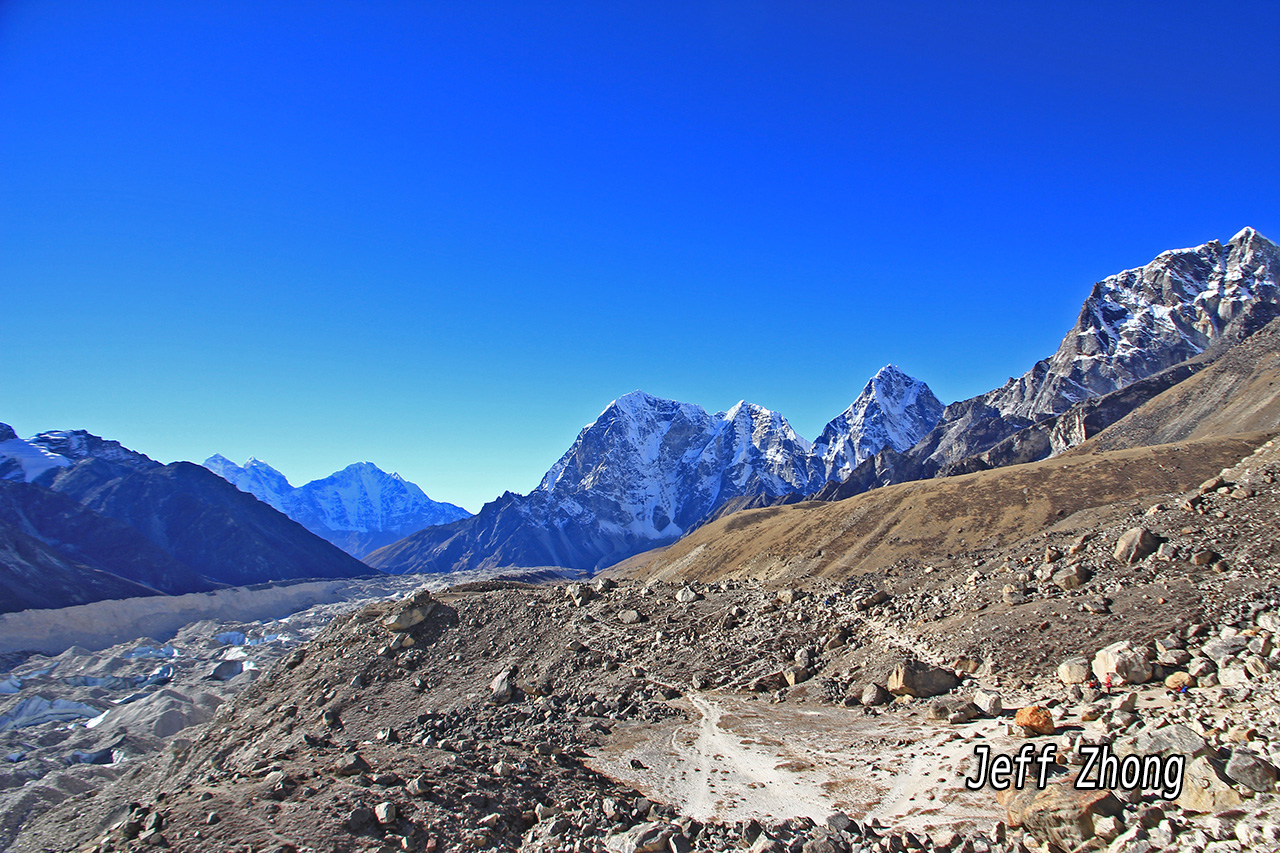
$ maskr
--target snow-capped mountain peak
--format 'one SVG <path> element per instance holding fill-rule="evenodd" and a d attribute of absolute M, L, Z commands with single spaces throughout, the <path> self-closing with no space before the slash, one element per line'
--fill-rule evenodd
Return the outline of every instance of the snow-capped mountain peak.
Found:
<path fill-rule="evenodd" d="M 1067 333 L 1055 354 L 1039 363 L 1027 374 L 984 396 L 983 401 L 1003 415 L 1035 421 L 1062 412 L 1079 401 L 1111 392 L 1198 354 L 1215 341 L 1268 320 L 1280 298 L 1280 248 L 1251 227 L 1245 227 L 1224 244 L 1216 240 L 1194 247 L 1163 252 L 1143 267 L 1126 270 L 1097 282 L 1082 307 L 1076 326 Z"/>
<path fill-rule="evenodd" d="M 294 489 L 284 475 L 266 463 L 253 457 L 249 458 L 242 467 L 237 465 L 220 454 L 215 454 L 203 462 L 205 467 L 227 480 L 241 490 L 249 493 L 276 509 L 287 514 L 285 502 Z"/>
<path fill-rule="evenodd" d="M 895 365 L 887 363 L 870 379 L 850 407 L 826 426 L 814 445 L 814 452 L 822 459 L 828 479 L 844 479 L 860 463 L 886 447 L 902 452 L 914 445 L 936 425 L 942 414 L 943 406 L 926 384 L 908 375 Z"/>
<path fill-rule="evenodd" d="M 425 527 L 452 522 L 470 515 L 467 511 L 454 505 L 431 500 L 421 488 L 396 474 L 389 474 L 371 462 L 356 462 L 329 476 L 294 488 L 281 473 L 265 462 L 252 457 L 241 467 L 220 455 L 214 454 L 203 465 L 230 482 L 287 515 L 357 557 Z"/>
<path fill-rule="evenodd" d="M 17 480 L 29 482 L 49 470 L 55 468 L 66 467 L 72 464 L 72 460 L 50 451 L 44 447 L 18 437 L 11 427 L 5 424 L 0 424 L 0 479 Z"/>

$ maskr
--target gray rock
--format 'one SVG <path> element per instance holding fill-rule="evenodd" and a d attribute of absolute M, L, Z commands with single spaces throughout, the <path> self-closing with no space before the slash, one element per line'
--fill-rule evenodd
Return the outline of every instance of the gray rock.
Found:
<path fill-rule="evenodd" d="M 957 687 L 959 682 L 953 672 L 916 661 L 898 666 L 891 674 L 888 683 L 888 691 L 895 695 L 908 695 L 919 698 L 925 698 L 940 695 Z"/>
<path fill-rule="evenodd" d="M 1250 750 L 1242 748 L 1235 748 L 1225 768 L 1226 776 L 1233 781 L 1259 793 L 1268 793 L 1274 790 L 1277 777 L 1277 768 Z"/>
<path fill-rule="evenodd" d="M 565 595 L 575 607 L 581 607 L 590 601 L 594 596 L 592 589 L 586 585 L 581 583 L 570 583 L 565 588 Z"/>
<path fill-rule="evenodd" d="M 1145 731 L 1132 738 L 1125 738 L 1115 743 L 1115 754 L 1122 757 L 1132 754 L 1144 755 L 1157 754 L 1162 756 L 1183 755 L 1189 759 L 1212 754 L 1213 750 L 1200 735 L 1187 726 L 1180 724 L 1174 724 L 1151 731 Z"/>
<path fill-rule="evenodd" d="M 1127 640 L 1106 646 L 1096 654 L 1092 663 L 1092 670 L 1099 681 L 1110 681 L 1114 684 L 1139 684 L 1147 682 L 1152 678 L 1153 672 L 1146 647 L 1136 647 Z"/>
<path fill-rule="evenodd" d="M 393 610 L 390 615 L 383 620 L 383 626 L 388 630 L 394 632 L 404 632 L 424 621 L 434 610 L 436 603 L 432 597 L 430 591 L 424 589 L 416 592 L 398 604 Z"/>
<path fill-rule="evenodd" d="M 859 697 L 859 703 L 865 707 L 871 707 L 884 704 L 889 701 L 890 695 L 884 687 L 877 683 L 870 683 L 863 688 Z"/>
<path fill-rule="evenodd" d="M 1204 657 L 1196 657 L 1191 659 L 1187 667 L 1187 672 L 1198 679 L 1216 672 L 1217 667 L 1212 660 Z"/>
<path fill-rule="evenodd" d="M 973 702 L 981 711 L 985 715 L 994 717 L 1000 715 L 1003 710 L 1003 705 L 1001 695 L 993 691 L 978 690 L 974 693 Z"/>
<path fill-rule="evenodd" d="M 1149 530 L 1140 526 L 1127 531 L 1119 538 L 1114 554 L 1115 559 L 1126 564 L 1135 564 L 1156 551 L 1160 544 L 1159 538 Z"/>
<path fill-rule="evenodd" d="M 669 841 L 675 832 L 666 824 L 659 822 L 650 822 L 637 825 L 623 832 L 609 836 L 605 841 L 605 848 L 612 853 L 656 853 L 667 849 Z"/>
<path fill-rule="evenodd" d="M 973 702 L 953 697 L 942 697 L 934 700 L 929 706 L 928 715 L 933 720 L 942 721 L 952 724 L 963 724 L 981 715 L 981 709 Z"/>
<path fill-rule="evenodd" d="M 1053 574 L 1052 579 L 1053 583 L 1063 590 L 1068 591 L 1077 589 L 1090 579 L 1091 573 L 1087 567 L 1078 564 L 1073 566 L 1069 566 Z"/>
<path fill-rule="evenodd" d="M 502 705 L 511 701 L 513 697 L 513 688 L 511 679 L 514 674 L 514 668 L 508 667 L 497 674 L 489 684 L 490 694 L 488 702 L 495 705 Z"/>
<path fill-rule="evenodd" d="M 391 802 L 381 802 L 374 807 L 374 814 L 377 821 L 381 825 L 386 826 L 394 824 L 398 817 L 398 811 L 396 805 Z"/>
<path fill-rule="evenodd" d="M 1241 635 L 1237 635 L 1229 637 L 1212 639 L 1204 643 L 1201 649 L 1201 653 L 1212 660 L 1220 666 L 1225 659 L 1241 652 L 1247 648 L 1248 638 Z"/>
<path fill-rule="evenodd" d="M 890 594 L 884 590 L 879 589 L 864 595 L 863 595 L 855 601 L 855 608 L 860 611 L 865 611 L 870 609 L 889 600 Z"/>

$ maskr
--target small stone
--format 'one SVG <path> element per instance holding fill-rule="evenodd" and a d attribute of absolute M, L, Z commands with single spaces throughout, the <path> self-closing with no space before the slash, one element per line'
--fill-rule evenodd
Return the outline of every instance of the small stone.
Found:
<path fill-rule="evenodd" d="M 396 805 L 391 802 L 381 802 L 374 807 L 374 815 L 378 823 L 384 826 L 389 826 L 396 822 L 398 815 L 398 811 Z"/>

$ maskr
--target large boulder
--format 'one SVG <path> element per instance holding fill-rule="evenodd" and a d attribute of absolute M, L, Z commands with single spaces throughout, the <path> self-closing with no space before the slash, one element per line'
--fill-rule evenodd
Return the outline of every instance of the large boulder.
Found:
<path fill-rule="evenodd" d="M 383 621 L 383 626 L 388 630 L 394 632 L 404 632 L 425 620 L 435 608 L 436 604 L 429 590 L 421 589 L 397 604 L 390 614 Z"/>
<path fill-rule="evenodd" d="M 1090 677 L 1090 662 L 1088 658 L 1081 656 L 1075 656 L 1061 662 L 1057 669 L 1058 678 L 1065 684 L 1081 684 L 1087 682 Z"/>
<path fill-rule="evenodd" d="M 1211 813 L 1237 806 L 1244 800 L 1220 770 L 1215 762 L 1206 756 L 1195 757 L 1187 766 L 1184 775 L 1182 793 L 1175 802 L 1179 806 L 1192 812 Z"/>
<path fill-rule="evenodd" d="M 1015 724 L 1040 735 L 1053 735 L 1056 731 L 1056 726 L 1050 711 L 1045 707 L 1036 705 L 1019 708 L 1015 715 Z"/>
<path fill-rule="evenodd" d="M 953 672 L 917 661 L 912 661 L 895 667 L 888 680 L 888 691 L 895 695 L 907 695 L 919 698 L 926 698 L 946 693 L 958 686 L 959 681 Z"/>
<path fill-rule="evenodd" d="M 1095 837 L 1095 819 L 1119 815 L 1123 804 L 1108 790 L 1078 790 L 1074 787 L 1075 775 L 1052 781 L 1042 791 L 1031 785 L 1021 789 L 1010 788 L 997 794 L 997 801 L 1005 806 L 1008 826 L 1022 828 L 1036 838 L 1049 844 L 1052 850 L 1076 850 Z"/>
<path fill-rule="evenodd" d="M 1275 789 L 1277 777 L 1277 768 L 1269 762 L 1248 749 L 1238 748 L 1233 751 L 1225 769 L 1226 776 L 1233 781 L 1256 792 L 1269 793 Z"/>
<path fill-rule="evenodd" d="M 1115 559 L 1123 563 L 1131 565 L 1140 561 L 1157 550 L 1160 544 L 1160 539 L 1153 533 L 1145 528 L 1137 527 L 1127 531 L 1119 538 L 1114 554 Z"/>
<path fill-rule="evenodd" d="M 1141 684 L 1151 680 L 1153 673 L 1148 650 L 1144 647 L 1137 647 L 1128 641 L 1122 641 L 1108 646 L 1099 651 L 1093 659 L 1092 670 L 1099 681 L 1105 682 L 1109 681 L 1115 686 L 1127 684 Z"/>
<path fill-rule="evenodd" d="M 889 701 L 889 693 L 884 687 L 877 683 L 868 683 L 861 691 L 858 697 L 859 703 L 865 707 L 871 707 L 884 704 Z"/>

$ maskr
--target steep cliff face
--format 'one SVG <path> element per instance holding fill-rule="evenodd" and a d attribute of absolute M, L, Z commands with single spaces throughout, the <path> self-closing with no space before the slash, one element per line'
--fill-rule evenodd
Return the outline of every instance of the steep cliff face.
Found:
<path fill-rule="evenodd" d="M 892 364 L 884 367 L 869 381 L 853 404 L 843 413 L 827 425 L 814 444 L 814 452 L 822 459 L 828 480 L 843 480 L 863 461 L 886 448 L 899 452 L 906 451 L 928 434 L 939 421 L 944 407 L 926 384 L 909 376 Z"/>
<path fill-rule="evenodd" d="M 1053 355 L 1035 364 L 1027 373 L 990 392 L 946 406 L 937 425 L 900 459 L 861 463 L 867 470 L 854 469 L 843 484 L 825 486 L 820 497 L 847 496 L 878 485 L 972 469 L 977 458 L 1025 430 L 1056 417 L 1089 400 L 1117 392 L 1205 352 L 1235 344 L 1280 315 L 1280 248 L 1251 228 L 1245 228 L 1225 244 L 1214 241 L 1192 248 L 1164 252 L 1149 264 L 1108 277 L 1094 285 L 1075 323 Z M 1086 436 L 1087 430 L 1069 428 L 1070 418 L 1057 422 L 1054 435 L 1033 430 L 1017 441 L 1022 447 L 997 451 L 995 456 L 1027 461 L 1061 451 Z"/>

